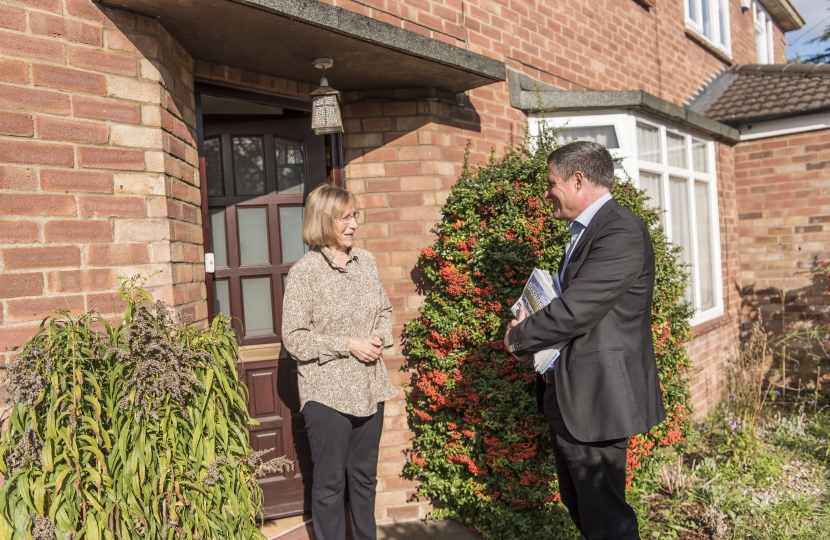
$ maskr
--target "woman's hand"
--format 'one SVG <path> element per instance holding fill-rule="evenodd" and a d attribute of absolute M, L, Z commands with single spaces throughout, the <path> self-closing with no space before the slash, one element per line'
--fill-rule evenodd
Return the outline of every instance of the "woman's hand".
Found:
<path fill-rule="evenodd" d="M 383 342 L 378 336 L 374 335 L 360 338 L 351 338 L 349 348 L 350 353 L 361 361 L 367 363 L 373 362 L 381 356 L 383 349 Z"/>

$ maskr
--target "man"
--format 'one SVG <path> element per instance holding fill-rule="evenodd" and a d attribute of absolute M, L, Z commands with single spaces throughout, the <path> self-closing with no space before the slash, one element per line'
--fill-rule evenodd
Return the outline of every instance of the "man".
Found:
<path fill-rule="evenodd" d="M 527 318 L 524 310 L 508 325 L 504 344 L 513 355 L 524 356 L 570 339 L 551 369 L 537 378 L 537 402 L 549 424 L 562 499 L 577 527 L 588 540 L 620 540 L 639 539 L 636 515 L 625 499 L 627 437 L 647 431 L 665 418 L 652 341 L 651 318 L 655 271 L 653 245 L 646 225 L 630 211 L 617 203 L 610 195 L 614 177 L 613 161 L 608 151 L 600 144 L 580 140 L 553 151 L 548 158 L 548 185 L 544 196 L 554 205 L 553 218 L 568 221 L 571 238 L 558 270 L 563 293 L 548 306 Z"/>

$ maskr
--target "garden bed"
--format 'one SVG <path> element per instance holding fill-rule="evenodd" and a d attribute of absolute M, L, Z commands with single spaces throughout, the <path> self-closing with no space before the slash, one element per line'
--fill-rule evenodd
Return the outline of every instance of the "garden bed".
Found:
<path fill-rule="evenodd" d="M 754 428 L 741 428 L 727 404 L 694 429 L 666 458 L 666 464 L 639 477 L 629 496 L 640 517 L 642 538 L 722 539 L 830 539 L 830 398 L 818 396 L 781 398 L 773 392 Z"/>

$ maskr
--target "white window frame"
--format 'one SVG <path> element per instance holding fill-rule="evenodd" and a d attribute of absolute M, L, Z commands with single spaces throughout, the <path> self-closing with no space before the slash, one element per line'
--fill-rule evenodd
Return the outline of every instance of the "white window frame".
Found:
<path fill-rule="evenodd" d="M 765 9 L 756 2 L 753 2 L 753 18 L 755 31 L 756 51 L 756 61 L 760 64 L 775 64 L 774 43 L 773 35 L 774 36 L 772 19 Z"/>
<path fill-rule="evenodd" d="M 731 31 L 729 5 L 730 0 L 684 0 L 685 26 L 712 46 L 721 51 L 731 58 Z M 711 22 L 711 35 L 706 35 L 702 17 L 702 10 L 704 2 L 708 6 Z M 692 17 L 689 8 L 690 3 L 694 4 L 697 20 Z M 723 32 L 724 42 L 720 42 L 721 29 Z M 721 14 L 724 21 L 721 21 Z"/>
<path fill-rule="evenodd" d="M 662 224 L 668 239 L 672 240 L 672 223 L 665 215 L 672 210 L 669 194 L 669 177 L 687 179 L 690 220 L 694 221 L 696 216 L 696 199 L 694 191 L 695 182 L 702 182 L 708 185 L 707 193 L 711 210 L 709 227 L 712 235 L 712 251 L 711 255 L 714 296 L 714 305 L 704 310 L 700 310 L 700 273 L 698 247 L 698 227 L 695 222 L 691 230 L 690 241 L 693 302 L 695 313 L 689 324 L 696 326 L 724 315 L 722 264 L 720 238 L 717 176 L 716 171 L 715 144 L 711 139 L 629 111 L 622 111 L 603 114 L 571 113 L 567 116 L 551 114 L 544 116 L 536 115 L 529 118 L 530 136 L 538 136 L 540 123 L 545 122 L 551 127 L 569 127 L 614 126 L 620 149 L 610 151 L 626 174 L 640 187 L 640 170 L 660 175 L 663 201 L 652 201 L 654 206 L 662 205 Z M 638 159 L 637 138 L 637 122 L 658 128 L 660 133 L 662 160 L 661 165 Z M 686 140 L 686 150 L 687 168 L 668 166 L 667 132 L 684 136 Z M 707 173 L 694 171 L 692 144 L 693 140 L 706 142 Z"/>

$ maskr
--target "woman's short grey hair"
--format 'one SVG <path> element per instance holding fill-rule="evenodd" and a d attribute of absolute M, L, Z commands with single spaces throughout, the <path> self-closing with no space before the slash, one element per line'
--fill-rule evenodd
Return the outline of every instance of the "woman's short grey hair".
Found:
<path fill-rule="evenodd" d="M 565 145 L 551 152 L 547 161 L 549 168 L 552 167 L 553 172 L 567 181 L 579 170 L 586 178 L 596 186 L 611 189 L 614 182 L 614 166 L 612 157 L 606 147 L 598 143 L 587 141 L 576 141 Z"/>
<path fill-rule="evenodd" d="M 349 206 L 356 207 L 356 200 L 353 194 L 344 189 L 335 186 L 324 184 L 314 189 L 307 197 L 302 228 L 302 241 L 312 248 L 332 247 L 338 243 L 338 236 L 334 226 L 334 220 L 342 216 Z"/>

